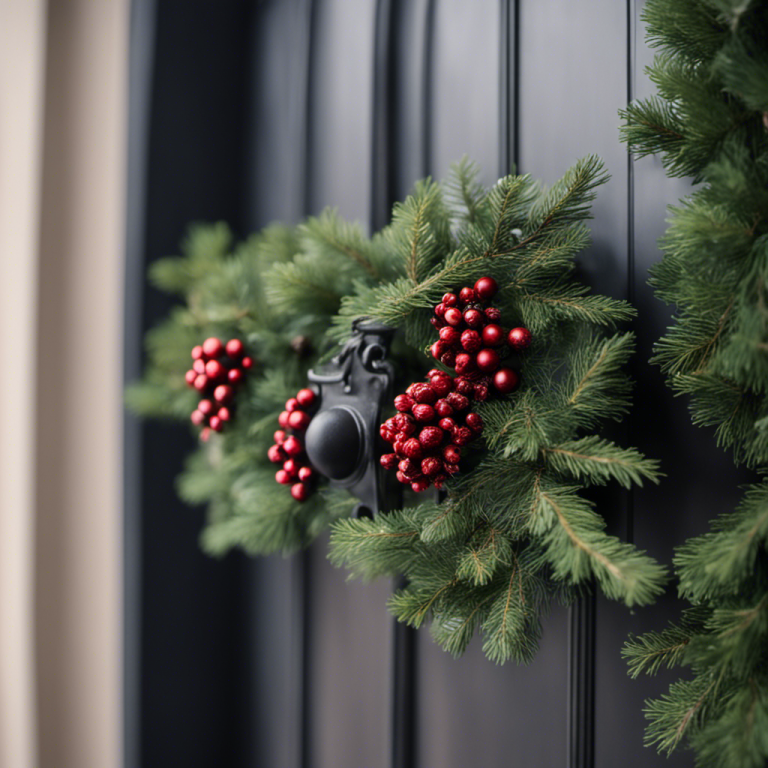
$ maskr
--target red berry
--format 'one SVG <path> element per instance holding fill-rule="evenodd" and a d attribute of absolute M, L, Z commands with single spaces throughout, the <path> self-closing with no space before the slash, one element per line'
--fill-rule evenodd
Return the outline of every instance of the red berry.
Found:
<path fill-rule="evenodd" d="M 223 428 L 223 423 L 218 416 L 215 415 L 210 417 L 209 422 L 210 428 L 219 433 Z"/>
<path fill-rule="evenodd" d="M 492 349 L 485 348 L 479 351 L 476 357 L 477 368 L 486 373 L 492 373 L 497 369 L 500 363 L 500 359 L 498 353 Z"/>
<path fill-rule="evenodd" d="M 405 475 L 405 474 L 400 471 L 397 471 L 396 476 L 397 480 L 401 483 L 405 484 L 410 482 L 410 481 Z"/>
<path fill-rule="evenodd" d="M 467 353 L 461 353 L 456 355 L 455 366 L 457 373 L 464 374 L 472 372 L 475 368 L 475 361 L 471 355 Z"/>
<path fill-rule="evenodd" d="M 428 489 L 430 485 L 430 481 L 425 477 L 422 476 L 416 479 L 411 482 L 411 487 L 414 492 L 419 493 L 424 491 Z"/>
<path fill-rule="evenodd" d="M 238 339 L 230 339 L 226 344 L 225 348 L 227 355 L 233 358 L 236 358 L 243 354 L 244 350 L 244 346 L 242 341 Z"/>
<path fill-rule="evenodd" d="M 287 455 L 291 456 L 297 456 L 303 452 L 303 446 L 301 441 L 294 436 L 289 436 L 281 446 Z"/>
<path fill-rule="evenodd" d="M 519 376 L 513 369 L 507 368 L 502 368 L 496 372 L 493 379 L 493 383 L 495 387 L 501 394 L 508 394 L 515 390 L 519 383 Z"/>
<path fill-rule="evenodd" d="M 291 494 L 294 499 L 300 502 L 305 501 L 308 496 L 309 491 L 307 487 L 304 483 L 300 482 L 292 485 L 291 488 Z"/>
<path fill-rule="evenodd" d="M 467 329 L 461 335 L 461 346 L 468 352 L 475 352 L 482 347 L 482 339 L 479 332 L 475 330 Z"/>
<path fill-rule="evenodd" d="M 291 428 L 298 430 L 305 430 L 309 425 L 311 418 L 305 411 L 296 410 L 291 412 L 289 416 L 288 423 Z"/>
<path fill-rule="evenodd" d="M 434 316 L 430 318 L 430 322 L 437 330 L 442 329 L 445 325 L 445 321 L 440 318 Z"/>
<path fill-rule="evenodd" d="M 224 352 L 224 347 L 222 343 L 218 338 L 210 337 L 204 341 L 202 346 L 203 352 L 208 358 L 219 358 Z"/>
<path fill-rule="evenodd" d="M 253 367 L 253 361 L 251 357 L 243 357 L 241 363 L 241 367 L 247 370 Z"/>
<path fill-rule="evenodd" d="M 464 377 L 460 377 L 455 380 L 455 391 L 460 394 L 466 396 L 472 394 L 474 386 L 472 382 L 468 379 Z"/>
<path fill-rule="evenodd" d="M 205 365 L 205 372 L 209 377 L 209 378 L 214 380 L 224 376 L 226 371 L 226 369 L 216 360 L 209 360 Z"/>
<path fill-rule="evenodd" d="M 298 471 L 298 476 L 301 481 L 306 481 L 310 479 L 314 474 L 312 469 L 308 466 L 302 466 Z"/>
<path fill-rule="evenodd" d="M 430 347 L 430 352 L 434 359 L 439 360 L 446 350 L 445 342 L 437 339 Z"/>
<path fill-rule="evenodd" d="M 210 399 L 204 399 L 199 402 L 197 407 L 204 415 L 210 415 L 213 411 L 214 406 Z"/>
<path fill-rule="evenodd" d="M 193 371 L 197 374 L 206 374 L 206 363 L 201 359 L 197 359 L 193 364 Z"/>
<path fill-rule="evenodd" d="M 221 407 L 217 413 L 218 418 L 223 422 L 228 422 L 231 418 L 231 413 L 228 407 Z"/>
<path fill-rule="evenodd" d="M 385 442 L 392 443 L 394 442 L 396 433 L 388 428 L 384 425 L 381 425 L 379 433 L 381 437 Z"/>
<path fill-rule="evenodd" d="M 432 479 L 433 484 L 436 489 L 441 490 L 445 481 L 446 481 L 447 477 L 445 474 L 442 473 L 435 475 Z"/>
<path fill-rule="evenodd" d="M 482 343 L 489 347 L 494 347 L 503 343 L 504 339 L 504 330 L 497 324 L 493 323 L 485 326 L 482 331 Z"/>
<path fill-rule="evenodd" d="M 456 463 L 452 463 L 445 461 L 443 467 L 445 472 L 446 472 L 450 475 L 454 475 L 460 471 L 458 460 Z"/>
<path fill-rule="evenodd" d="M 435 413 L 433 407 L 427 404 L 416 404 L 412 410 L 413 415 L 418 422 L 428 422 L 433 420 Z"/>
<path fill-rule="evenodd" d="M 532 334 L 526 327 L 518 327 L 510 330 L 507 339 L 509 346 L 516 351 L 522 351 L 526 349 L 530 346 L 532 339 Z"/>
<path fill-rule="evenodd" d="M 285 431 L 281 430 L 276 430 L 273 435 L 273 438 L 276 444 L 280 445 L 286 441 L 287 435 Z"/>
<path fill-rule="evenodd" d="M 404 413 L 409 412 L 415 403 L 413 399 L 410 395 L 405 394 L 401 394 L 396 397 L 394 401 L 394 405 L 397 410 Z"/>
<path fill-rule="evenodd" d="M 447 465 L 454 464 L 458 464 L 461 457 L 461 451 L 459 447 L 450 443 L 443 449 L 442 454 Z M 450 471 L 447 466 L 446 465 L 446 470 Z"/>
<path fill-rule="evenodd" d="M 449 345 L 456 343 L 459 339 L 460 334 L 457 329 L 449 325 L 440 329 L 439 334 L 440 340 Z"/>
<path fill-rule="evenodd" d="M 426 449 L 431 449 L 437 447 L 443 441 L 444 433 L 440 427 L 428 426 L 421 430 L 418 440 L 421 445 Z"/>
<path fill-rule="evenodd" d="M 452 392 L 446 398 L 455 411 L 462 411 L 469 407 L 469 399 L 464 395 L 462 395 L 457 392 Z"/>
<path fill-rule="evenodd" d="M 227 376 L 228 381 L 232 384 L 236 384 L 240 382 L 243 377 L 243 373 L 241 369 L 237 368 L 233 368 L 228 371 Z"/>
<path fill-rule="evenodd" d="M 450 404 L 446 399 L 442 398 L 436 402 L 434 406 L 436 413 L 441 417 L 447 417 L 452 415 L 454 411 L 453 407 Z"/>
<path fill-rule="evenodd" d="M 453 367 L 455 363 L 456 355 L 451 349 L 443 354 L 440 358 L 440 362 L 441 362 L 448 367 Z"/>
<path fill-rule="evenodd" d="M 192 348 L 191 352 L 191 356 L 194 361 L 203 357 L 203 349 L 201 345 L 197 345 Z"/>
<path fill-rule="evenodd" d="M 473 396 L 476 401 L 481 402 L 485 401 L 488 396 L 488 386 L 477 382 L 474 386 Z"/>
<path fill-rule="evenodd" d="M 290 458 L 285 461 L 283 465 L 283 469 L 287 472 L 293 477 L 298 474 L 299 464 L 294 458 Z"/>
<path fill-rule="evenodd" d="M 397 430 L 397 422 L 396 417 L 391 417 L 385 421 L 384 425 L 390 430 Z"/>
<path fill-rule="evenodd" d="M 456 426 L 455 420 L 449 417 L 441 419 L 438 423 L 439 428 L 446 432 L 451 432 Z"/>
<path fill-rule="evenodd" d="M 407 458 L 400 461 L 398 465 L 399 470 L 407 477 L 410 479 L 418 476 L 421 472 L 420 463 L 408 458 Z"/>
<path fill-rule="evenodd" d="M 465 445 L 472 440 L 474 436 L 471 429 L 467 427 L 456 427 L 451 434 L 451 438 L 454 444 L 461 446 Z"/>
<path fill-rule="evenodd" d="M 493 323 L 498 322 L 501 318 L 501 313 L 499 309 L 495 307 L 487 307 L 484 311 L 486 318 Z"/>
<path fill-rule="evenodd" d="M 272 445 L 268 450 L 268 457 L 271 462 L 276 463 L 282 462 L 286 459 L 286 455 L 279 445 Z"/>
<path fill-rule="evenodd" d="M 395 453 L 399 455 L 402 454 L 403 445 L 403 441 L 395 439 L 392 443 L 392 446 Z"/>
<path fill-rule="evenodd" d="M 438 397 L 443 397 L 451 391 L 453 387 L 453 380 L 448 376 L 444 374 L 439 376 L 432 376 L 430 379 L 430 385 Z"/>
<path fill-rule="evenodd" d="M 453 293 L 446 293 L 443 297 L 441 303 L 446 307 L 455 307 L 458 302 L 457 296 Z"/>
<path fill-rule="evenodd" d="M 476 295 L 474 289 L 467 287 L 465 287 L 460 290 L 459 297 L 460 301 L 465 305 L 476 301 Z"/>
<path fill-rule="evenodd" d="M 415 438 L 409 438 L 404 442 L 402 450 L 403 455 L 410 459 L 420 459 L 423 454 L 423 448 L 421 442 Z"/>
<path fill-rule="evenodd" d="M 315 392 L 309 388 L 303 388 L 297 393 L 296 398 L 300 405 L 306 408 L 311 406 L 315 403 L 316 396 Z"/>
<path fill-rule="evenodd" d="M 396 468 L 399 462 L 399 457 L 394 453 L 389 453 L 381 456 L 380 461 L 381 465 L 386 469 L 390 470 Z"/>
<path fill-rule="evenodd" d="M 415 422 L 412 416 L 408 414 L 400 413 L 394 417 L 396 426 L 398 432 L 406 436 L 409 436 L 415 432 L 416 428 Z"/>
<path fill-rule="evenodd" d="M 430 384 L 420 383 L 415 385 L 412 391 L 412 398 L 418 403 L 422 403 L 433 404 L 436 400 L 438 396 Z"/>
<path fill-rule="evenodd" d="M 443 319 L 447 308 L 443 303 L 441 303 L 435 306 L 435 314 L 439 319 Z"/>
<path fill-rule="evenodd" d="M 288 411 L 282 411 L 278 418 L 278 422 L 281 427 L 289 427 L 288 421 L 290 414 Z"/>
<path fill-rule="evenodd" d="M 463 317 L 467 325 L 471 328 L 477 328 L 481 327 L 484 321 L 484 316 L 482 312 L 473 308 L 465 310 Z"/>
<path fill-rule="evenodd" d="M 442 469 L 442 461 L 435 457 L 425 457 L 421 463 L 421 470 L 424 475 L 431 476 L 438 474 Z"/>
<path fill-rule="evenodd" d="M 492 277 L 481 277 L 475 284 L 474 289 L 479 299 L 486 301 L 491 299 L 498 291 L 498 285 Z"/>
<path fill-rule="evenodd" d="M 447 373 L 437 368 L 433 368 L 428 371 L 427 376 L 430 380 L 434 377 L 438 376 L 449 377 Z"/>
<path fill-rule="evenodd" d="M 200 439 L 202 442 L 206 442 L 209 440 L 211 431 L 209 427 L 204 427 L 201 431 L 200 435 Z"/>
<path fill-rule="evenodd" d="M 224 403 L 228 401 L 232 398 L 233 394 L 233 390 L 231 386 L 227 385 L 220 385 L 215 388 L 214 393 L 214 399 L 220 403 Z"/>
<path fill-rule="evenodd" d="M 478 413 L 468 413 L 464 420 L 466 424 L 473 432 L 477 432 L 478 435 L 482 433 L 483 429 L 483 417 Z"/>
<path fill-rule="evenodd" d="M 449 307 L 445 312 L 445 321 L 450 325 L 456 327 L 461 325 L 464 319 L 463 315 L 459 309 L 455 307 Z"/>
<path fill-rule="evenodd" d="M 206 389 L 208 385 L 208 378 L 205 374 L 201 374 L 196 377 L 194 382 L 194 386 L 198 391 L 202 391 Z"/>
<path fill-rule="evenodd" d="M 186 383 L 190 386 L 194 386 L 194 382 L 198 374 L 195 370 L 191 369 L 186 372 L 185 377 Z"/>
<path fill-rule="evenodd" d="M 194 425 L 198 426 L 204 423 L 206 417 L 204 413 L 199 410 L 192 411 L 190 418 Z"/>
<path fill-rule="evenodd" d="M 292 397 L 287 400 L 285 404 L 285 410 L 289 412 L 296 411 L 299 407 L 299 403 L 296 397 Z"/>

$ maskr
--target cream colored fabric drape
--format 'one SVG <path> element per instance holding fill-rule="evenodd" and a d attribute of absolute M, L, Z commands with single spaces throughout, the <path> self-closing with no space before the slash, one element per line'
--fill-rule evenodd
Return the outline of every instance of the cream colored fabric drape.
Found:
<path fill-rule="evenodd" d="M 120 761 L 121 511 L 120 507 L 121 387 L 121 323 L 124 234 L 125 127 L 127 87 L 128 0 L 3 0 L 0 4 L 0 274 L 0 581 L 0 768 L 118 768 Z"/>

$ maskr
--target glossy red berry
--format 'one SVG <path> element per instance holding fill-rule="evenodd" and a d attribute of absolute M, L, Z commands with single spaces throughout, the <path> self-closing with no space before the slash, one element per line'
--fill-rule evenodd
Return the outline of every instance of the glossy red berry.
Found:
<path fill-rule="evenodd" d="M 308 496 L 309 492 L 307 487 L 304 483 L 300 482 L 292 485 L 291 488 L 291 494 L 294 499 L 300 502 L 302 502 L 306 500 Z"/>
<path fill-rule="evenodd" d="M 512 368 L 500 368 L 495 374 L 493 380 L 494 387 L 502 394 L 507 394 L 515 390 L 519 383 L 519 376 Z"/>
<path fill-rule="evenodd" d="M 432 406 L 427 404 L 417 404 L 412 408 L 412 413 L 415 419 L 420 422 L 428 422 L 434 419 L 435 412 Z"/>
<path fill-rule="evenodd" d="M 448 325 L 440 329 L 439 334 L 440 340 L 449 345 L 454 344 L 459 340 L 460 334 L 458 330 L 452 326 Z"/>
<path fill-rule="evenodd" d="M 311 418 L 305 411 L 296 410 L 291 412 L 288 421 L 288 425 L 292 428 L 298 430 L 305 430 L 309 425 Z"/>
<path fill-rule="evenodd" d="M 431 386 L 430 384 L 424 383 L 418 383 L 413 388 L 411 396 L 418 403 L 433 404 L 437 399 L 437 394 Z"/>
<path fill-rule="evenodd" d="M 456 373 L 463 374 L 470 373 L 475 370 L 476 365 L 473 356 L 467 353 L 461 353 L 456 355 L 455 364 Z"/>
<path fill-rule="evenodd" d="M 238 384 L 243 378 L 243 373 L 241 369 L 237 368 L 231 368 L 227 373 L 227 377 L 228 381 L 232 384 Z"/>
<path fill-rule="evenodd" d="M 484 321 L 484 314 L 477 309 L 471 308 L 465 311 L 463 315 L 463 319 L 470 328 L 477 328 L 481 327 Z"/>
<path fill-rule="evenodd" d="M 461 446 L 465 445 L 471 441 L 474 437 L 471 429 L 467 427 L 457 427 L 452 431 L 451 436 L 452 442 L 456 445 Z"/>
<path fill-rule="evenodd" d="M 473 397 L 475 401 L 482 402 L 487 400 L 489 392 L 487 385 L 479 383 L 474 384 Z"/>
<path fill-rule="evenodd" d="M 304 466 L 299 469 L 298 474 L 300 480 L 305 482 L 312 478 L 314 473 L 312 469 L 308 466 Z"/>
<path fill-rule="evenodd" d="M 435 457 L 425 457 L 421 463 L 421 471 L 426 476 L 432 476 L 438 474 L 442 469 L 442 461 Z"/>
<path fill-rule="evenodd" d="M 497 323 L 501 318 L 501 313 L 499 309 L 495 307 L 487 307 L 484 312 L 486 319 L 493 323 Z"/>
<path fill-rule="evenodd" d="M 268 457 L 271 462 L 275 463 L 279 463 L 285 461 L 286 455 L 279 445 L 272 445 L 268 450 Z"/>
<path fill-rule="evenodd" d="M 411 479 L 421 474 L 420 463 L 409 458 L 405 458 L 400 461 L 398 465 L 399 470 L 407 477 Z"/>
<path fill-rule="evenodd" d="M 451 307 L 455 307 L 458 303 L 458 297 L 453 293 L 446 293 L 443 297 L 441 303 L 447 308 Z"/>
<path fill-rule="evenodd" d="M 464 318 L 461 312 L 457 307 L 451 307 L 446 310 L 445 315 L 445 321 L 450 325 L 456 327 L 460 326 L 463 322 Z"/>
<path fill-rule="evenodd" d="M 469 399 L 464 395 L 462 395 L 457 392 L 453 392 L 448 395 L 446 399 L 454 409 L 456 411 L 462 411 L 469 407 Z"/>
<path fill-rule="evenodd" d="M 474 432 L 478 434 L 482 433 L 484 426 L 482 418 L 478 413 L 472 412 L 466 415 L 465 420 L 466 425 Z"/>
<path fill-rule="evenodd" d="M 195 370 L 191 369 L 186 372 L 185 377 L 186 383 L 190 386 L 194 386 L 194 382 L 198 374 Z"/>
<path fill-rule="evenodd" d="M 415 403 L 415 402 L 411 396 L 406 394 L 401 394 L 396 397 L 394 401 L 394 405 L 397 410 L 404 413 L 409 412 Z"/>
<path fill-rule="evenodd" d="M 199 401 L 197 408 L 201 412 L 206 415 L 210 415 L 214 410 L 214 406 L 211 400 L 207 399 L 204 399 Z"/>
<path fill-rule="evenodd" d="M 242 341 L 238 339 L 230 339 L 226 344 L 225 348 L 227 355 L 233 358 L 239 357 L 243 354 L 244 350 L 244 346 Z"/>
<path fill-rule="evenodd" d="M 450 443 L 443 449 L 442 454 L 446 464 L 458 464 L 461 457 L 461 451 L 459 447 Z"/>
<path fill-rule="evenodd" d="M 475 291 L 469 287 L 465 287 L 460 290 L 459 297 L 461 303 L 466 304 L 472 303 L 476 301 L 476 296 Z"/>
<path fill-rule="evenodd" d="M 193 371 L 198 375 L 206 373 L 206 363 L 201 359 L 197 359 L 193 364 Z"/>
<path fill-rule="evenodd" d="M 428 489 L 430 485 L 430 480 L 423 476 L 413 480 L 411 483 L 411 487 L 414 492 L 419 493 L 424 491 Z"/>
<path fill-rule="evenodd" d="M 484 348 L 477 353 L 476 362 L 478 368 L 485 373 L 492 373 L 499 367 L 500 361 L 498 353 L 492 349 Z"/>
<path fill-rule="evenodd" d="M 438 423 L 439 428 L 445 432 L 450 433 L 456 427 L 456 423 L 454 419 L 449 417 L 446 417 L 441 419 Z"/>
<path fill-rule="evenodd" d="M 532 334 L 526 327 L 517 327 L 510 330 L 508 334 L 507 339 L 509 346 L 516 351 L 522 351 L 528 348 L 532 341 Z"/>
<path fill-rule="evenodd" d="M 224 347 L 222 343 L 218 338 L 210 337 L 204 341 L 202 347 L 204 355 L 210 358 L 219 358 L 224 352 Z"/>
<path fill-rule="evenodd" d="M 492 277 L 481 277 L 475 284 L 474 289 L 479 299 L 486 301 L 491 299 L 498 291 L 498 285 Z"/>
<path fill-rule="evenodd" d="M 444 437 L 444 433 L 441 428 L 433 426 L 427 426 L 421 430 L 418 440 L 423 447 L 428 450 L 436 447 L 440 445 Z"/>
<path fill-rule="evenodd" d="M 194 361 L 203 357 L 203 349 L 201 345 L 197 345 L 192 348 L 191 352 L 191 356 Z"/>
<path fill-rule="evenodd" d="M 291 456 L 296 456 L 302 453 L 303 447 L 302 442 L 294 436 L 289 436 L 281 446 L 287 455 Z"/>
<path fill-rule="evenodd" d="M 198 410 L 194 410 L 191 415 L 190 418 L 193 424 L 197 426 L 203 424 L 206 418 L 205 414 Z"/>
<path fill-rule="evenodd" d="M 287 433 L 283 430 L 278 430 L 273 433 L 273 438 L 276 444 L 281 445 L 285 441 L 287 437 Z"/>
<path fill-rule="evenodd" d="M 289 412 L 296 411 L 299 407 L 299 403 L 297 398 L 293 397 L 288 399 L 285 404 L 285 410 Z"/>
<path fill-rule="evenodd" d="M 413 434 L 416 430 L 416 424 L 412 416 L 408 414 L 400 413 L 395 418 L 395 422 L 398 433 L 407 437 Z"/>
<path fill-rule="evenodd" d="M 226 373 L 226 370 L 223 365 L 216 360 L 209 360 L 205 366 L 205 372 L 211 380 L 215 380 L 224 377 Z"/>
<path fill-rule="evenodd" d="M 439 319 L 443 319 L 446 311 L 448 307 L 442 303 L 439 303 L 435 308 L 435 314 Z"/>
<path fill-rule="evenodd" d="M 223 429 L 223 423 L 218 416 L 215 415 L 210 417 L 209 421 L 209 425 L 212 430 L 219 432 Z"/>
<path fill-rule="evenodd" d="M 196 377 L 194 383 L 194 387 L 201 392 L 207 388 L 209 382 L 208 378 L 205 374 L 201 374 Z"/>
<path fill-rule="evenodd" d="M 253 367 L 253 361 L 251 357 L 242 357 L 241 364 L 242 368 L 247 370 Z"/>
<path fill-rule="evenodd" d="M 302 407 L 306 408 L 310 407 L 314 404 L 316 397 L 315 393 L 312 389 L 308 388 L 303 388 L 297 393 L 296 398 L 298 402 Z"/>
<path fill-rule="evenodd" d="M 466 396 L 472 394 L 473 390 L 473 383 L 468 379 L 464 377 L 458 377 L 455 381 L 455 391 L 460 394 Z"/>
<path fill-rule="evenodd" d="M 468 329 L 462 332 L 460 339 L 462 348 L 470 353 L 478 351 L 482 346 L 482 339 L 480 333 L 476 330 Z"/>
<path fill-rule="evenodd" d="M 283 465 L 283 469 L 287 472 L 294 478 L 298 473 L 299 465 L 295 458 L 290 458 L 285 461 Z"/>
<path fill-rule="evenodd" d="M 409 438 L 403 443 L 402 452 L 403 455 L 410 459 L 420 459 L 423 454 L 423 448 L 419 439 L 413 438 Z"/>
<path fill-rule="evenodd" d="M 438 397 L 443 397 L 451 391 L 453 387 L 453 381 L 448 375 L 441 375 L 439 376 L 434 376 L 430 378 L 430 384 Z"/>
<path fill-rule="evenodd" d="M 454 411 L 453 407 L 450 404 L 445 398 L 440 398 L 434 405 L 435 410 L 438 416 L 443 417 L 448 417 L 452 415 Z"/>
<path fill-rule="evenodd" d="M 436 340 L 430 347 L 430 352 L 434 359 L 439 360 L 446 351 L 446 343 L 440 340 Z"/>
<path fill-rule="evenodd" d="M 229 401 L 232 397 L 234 393 L 232 387 L 228 385 L 220 385 L 215 388 L 213 395 L 216 401 L 221 403 L 225 403 Z"/>
<path fill-rule="evenodd" d="M 278 417 L 278 422 L 280 426 L 285 428 L 289 426 L 288 421 L 290 414 L 288 411 L 282 411 Z"/>
<path fill-rule="evenodd" d="M 381 456 L 380 461 L 381 465 L 386 469 L 390 470 L 395 469 L 398 465 L 400 458 L 394 453 L 389 453 Z"/>
<path fill-rule="evenodd" d="M 405 475 L 405 474 L 398 470 L 396 474 L 396 477 L 399 482 L 405 484 L 410 483 L 410 481 Z"/>
<path fill-rule="evenodd" d="M 229 408 L 225 407 L 220 407 L 217 413 L 218 418 L 223 422 L 227 422 L 231 420 L 231 412 Z"/>
<path fill-rule="evenodd" d="M 453 350 L 449 350 L 439 357 L 441 363 L 442 363 L 448 367 L 453 367 L 455 364 L 456 355 Z"/>
<path fill-rule="evenodd" d="M 482 330 L 482 341 L 485 346 L 490 347 L 494 347 L 503 343 L 505 338 L 503 329 L 499 324 L 492 323 L 485 326 Z"/>

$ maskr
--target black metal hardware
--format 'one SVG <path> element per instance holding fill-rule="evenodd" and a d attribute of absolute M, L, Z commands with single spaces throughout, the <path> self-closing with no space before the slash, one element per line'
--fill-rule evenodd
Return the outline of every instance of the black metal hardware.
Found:
<path fill-rule="evenodd" d="M 360 500 L 355 510 L 355 516 L 370 516 L 387 507 L 384 497 L 392 482 L 385 475 L 377 459 L 378 453 L 376 449 L 382 404 L 392 393 L 393 371 L 387 355 L 395 328 L 362 320 L 354 324 L 352 337 L 337 356 L 321 371 L 309 371 L 308 378 L 319 390 L 320 408 L 307 430 L 305 441 L 306 451 L 314 467 L 329 478 L 331 486 L 346 489 Z"/>

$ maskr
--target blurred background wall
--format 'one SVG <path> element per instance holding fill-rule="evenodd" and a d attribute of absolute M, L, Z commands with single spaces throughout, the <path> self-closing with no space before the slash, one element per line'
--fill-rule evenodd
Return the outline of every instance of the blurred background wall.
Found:
<path fill-rule="evenodd" d="M 122 321 L 125 226 L 125 154 L 129 10 L 128 0 L 4 0 L 0 5 L 0 238 L 1 256 L 0 315 L 3 343 L 0 400 L 3 404 L 0 443 L 0 762 L 2 768 L 120 766 L 122 559 L 121 513 Z"/>

